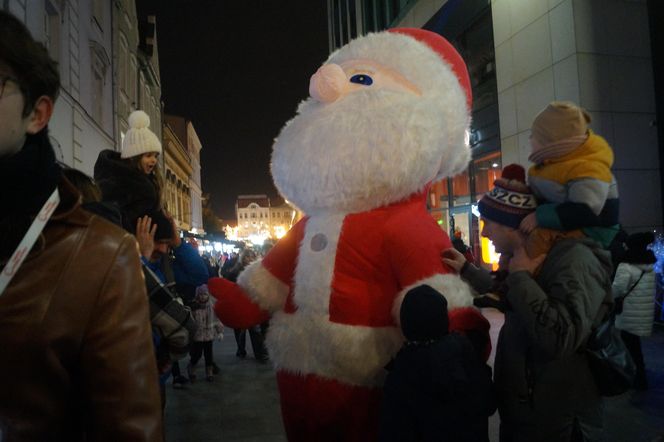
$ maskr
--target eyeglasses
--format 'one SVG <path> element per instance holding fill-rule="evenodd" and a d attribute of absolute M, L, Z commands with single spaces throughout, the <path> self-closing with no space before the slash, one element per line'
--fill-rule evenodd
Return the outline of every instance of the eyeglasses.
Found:
<path fill-rule="evenodd" d="M 18 84 L 18 80 L 16 78 L 8 76 L 4 76 L 0 75 L 0 100 L 3 96 L 4 92 L 7 82 L 11 81 L 17 84 Z"/>

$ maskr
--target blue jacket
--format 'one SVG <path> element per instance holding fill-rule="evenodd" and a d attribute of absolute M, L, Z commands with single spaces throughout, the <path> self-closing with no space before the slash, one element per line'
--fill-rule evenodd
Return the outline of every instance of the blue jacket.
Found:
<path fill-rule="evenodd" d="M 176 283 L 190 285 L 195 287 L 207 283 L 208 279 L 208 271 L 206 265 L 195 249 L 188 243 L 182 242 L 180 246 L 172 249 L 175 255 L 175 258 L 172 264 Z M 141 257 L 142 261 L 160 278 L 162 282 L 167 283 L 166 278 L 161 269 L 164 257 L 155 262 L 151 262 L 145 258 Z"/>

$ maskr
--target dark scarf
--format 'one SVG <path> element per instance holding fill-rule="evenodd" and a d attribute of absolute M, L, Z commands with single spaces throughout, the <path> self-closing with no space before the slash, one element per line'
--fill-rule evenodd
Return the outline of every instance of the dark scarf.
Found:
<path fill-rule="evenodd" d="M 22 149 L 17 153 L 9 157 L 0 160 L 0 205 L 1 209 L 0 218 L 0 260 L 6 260 L 13 252 L 29 227 L 33 219 L 60 181 L 61 175 L 61 168 L 57 165 L 54 152 L 48 138 L 48 132 L 46 128 L 34 135 L 28 135 Z"/>

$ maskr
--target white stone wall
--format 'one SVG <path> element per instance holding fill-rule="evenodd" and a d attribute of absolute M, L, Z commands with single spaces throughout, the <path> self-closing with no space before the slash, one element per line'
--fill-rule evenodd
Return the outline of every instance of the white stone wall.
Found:
<path fill-rule="evenodd" d="M 49 127 L 52 139 L 58 158 L 67 164 L 92 175 L 94 163 L 100 151 L 114 147 L 115 139 L 114 135 L 111 56 L 112 52 L 111 29 L 111 2 L 102 2 L 101 15 L 96 23 L 92 20 L 93 8 L 93 0 L 36 1 L 8 0 L 7 9 L 25 22 L 33 37 L 46 44 L 47 34 L 45 19 L 49 13 L 58 15 L 59 27 L 57 36 L 51 36 L 58 44 L 58 58 L 62 87 Z M 100 101 L 93 100 L 93 65 L 97 56 L 105 65 L 102 81 L 102 96 Z M 97 109 L 102 110 L 99 116 Z"/>

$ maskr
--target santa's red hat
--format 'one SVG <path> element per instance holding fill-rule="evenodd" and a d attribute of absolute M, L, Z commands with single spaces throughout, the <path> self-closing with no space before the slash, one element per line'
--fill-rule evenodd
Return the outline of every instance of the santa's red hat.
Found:
<path fill-rule="evenodd" d="M 399 72 L 418 87 L 425 94 L 442 95 L 453 109 L 465 109 L 468 114 L 471 108 L 472 94 L 467 68 L 461 56 L 451 44 L 441 35 L 423 29 L 411 28 L 394 28 L 387 31 L 373 33 L 357 38 L 330 55 L 326 63 L 340 64 L 347 60 L 358 59 L 370 59 Z"/>
<path fill-rule="evenodd" d="M 416 28 L 394 28 L 387 31 L 409 36 L 426 45 L 438 54 L 443 61 L 448 64 L 457 78 L 466 96 L 468 107 L 472 108 L 472 90 L 468 71 L 465 63 L 461 56 L 453 46 L 444 38 L 436 33 L 422 29 Z"/>

